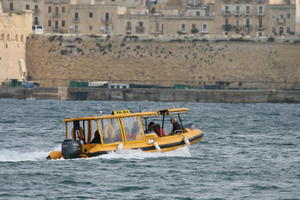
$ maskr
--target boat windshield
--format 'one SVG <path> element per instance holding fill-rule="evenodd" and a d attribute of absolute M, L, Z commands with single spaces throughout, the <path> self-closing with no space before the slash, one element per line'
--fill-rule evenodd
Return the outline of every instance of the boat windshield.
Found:
<path fill-rule="evenodd" d="M 103 138 L 103 142 L 106 144 L 114 143 L 118 142 L 122 142 L 122 134 L 120 126 L 118 119 L 114 118 L 110 119 L 105 119 L 99 120 L 100 128 L 100 130 L 102 134 Z"/>
<path fill-rule="evenodd" d="M 121 120 L 123 124 L 124 129 L 126 138 L 127 141 L 131 141 L 142 140 L 144 135 L 144 134 L 143 130 L 142 125 L 139 118 L 137 117 L 125 117 L 127 118 L 122 118 Z"/>

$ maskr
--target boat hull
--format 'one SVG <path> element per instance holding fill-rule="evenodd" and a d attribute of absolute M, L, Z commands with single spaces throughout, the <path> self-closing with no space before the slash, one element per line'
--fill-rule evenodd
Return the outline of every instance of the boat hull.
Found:
<path fill-rule="evenodd" d="M 91 157 L 98 156 L 109 153 L 109 152 L 114 151 L 125 149 L 140 149 L 146 152 L 165 152 L 172 151 L 178 148 L 197 143 L 201 141 L 203 137 L 202 131 L 198 129 L 187 129 L 186 132 L 169 136 L 159 137 L 155 134 L 145 134 L 145 141 L 137 141 L 125 143 L 116 143 L 107 145 L 97 144 L 82 144 L 82 154 L 80 154 L 80 157 L 85 158 Z M 61 151 L 52 151 L 46 159 L 60 159 L 64 158 Z"/>

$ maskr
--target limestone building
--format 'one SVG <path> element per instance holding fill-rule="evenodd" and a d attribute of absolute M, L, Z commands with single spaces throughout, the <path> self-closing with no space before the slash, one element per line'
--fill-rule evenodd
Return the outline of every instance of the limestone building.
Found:
<path fill-rule="evenodd" d="M 298 0 L 296 0 L 295 7 L 296 5 L 296 29 L 295 27 L 296 31 L 296 35 L 299 36 L 300 36 L 300 1 Z"/>
<path fill-rule="evenodd" d="M 27 76 L 27 72 L 25 64 L 25 59 L 26 39 L 29 34 L 31 34 L 32 18 L 32 12 L 26 12 L 6 13 L 2 12 L 1 3 L 0 5 L 0 86 L 4 82 L 9 79 L 13 79 L 24 80 Z"/>
<path fill-rule="evenodd" d="M 268 18 L 270 19 L 268 29 L 268 35 L 275 36 L 293 36 L 295 35 L 296 21 L 296 11 L 295 4 L 287 3 L 285 4 L 278 4 L 270 5 L 269 7 Z"/>
<path fill-rule="evenodd" d="M 3 4 L 4 12 L 25 11 L 23 10 L 32 11 L 33 25 L 41 25 L 46 33 L 64 33 L 87 34 L 112 34 L 116 35 L 131 34 L 173 35 L 178 34 L 211 35 L 246 35 L 255 37 L 258 36 L 294 36 L 296 32 L 300 33 L 300 3 L 298 0 L 296 5 L 294 0 L 0 0 Z"/>
<path fill-rule="evenodd" d="M 215 22 L 217 25 L 217 31 L 222 33 L 225 35 L 240 35 L 261 36 L 266 35 L 266 31 L 268 23 L 268 17 L 267 17 L 269 1 L 267 0 L 235 0 L 220 0 L 215 2 L 215 12 L 216 16 Z"/>

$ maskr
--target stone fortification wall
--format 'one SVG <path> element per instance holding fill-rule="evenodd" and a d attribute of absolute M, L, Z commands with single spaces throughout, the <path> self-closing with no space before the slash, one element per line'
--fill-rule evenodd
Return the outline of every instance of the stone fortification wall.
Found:
<path fill-rule="evenodd" d="M 120 101 L 146 101 L 144 100 L 153 101 L 193 102 L 228 103 L 300 103 L 300 94 L 299 90 L 191 90 L 169 89 L 148 88 L 120 89 L 96 88 L 68 88 L 64 87 L 56 88 L 36 88 L 32 89 L 24 88 L 0 88 L 0 98 L 39 99 L 64 100 L 107 100 Z"/>
<path fill-rule="evenodd" d="M 86 81 L 100 81 L 121 82 L 143 84 L 152 84 L 170 86 L 177 84 L 193 85 L 198 87 L 211 86 L 218 84 L 231 88 L 300 88 L 300 61 L 299 56 L 300 44 L 297 40 L 285 39 L 280 40 L 271 38 L 258 41 L 251 39 L 216 39 L 210 40 L 203 38 L 157 38 L 130 36 L 115 37 L 88 35 L 45 35 L 29 37 L 27 42 L 26 63 L 28 70 L 29 78 L 41 82 L 41 86 L 50 87 L 68 86 L 69 80 Z"/>

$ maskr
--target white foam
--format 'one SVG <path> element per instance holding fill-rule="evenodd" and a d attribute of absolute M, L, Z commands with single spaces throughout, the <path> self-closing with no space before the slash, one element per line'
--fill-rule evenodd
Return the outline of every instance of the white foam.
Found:
<path fill-rule="evenodd" d="M 86 159 L 129 159 L 127 160 L 134 159 L 144 159 L 148 158 L 169 157 L 191 157 L 191 154 L 188 147 L 186 145 L 185 147 L 179 148 L 173 151 L 161 153 L 159 152 L 145 152 L 139 149 L 133 150 L 125 150 L 113 152 L 96 157 L 88 158 Z M 46 160 L 46 158 L 49 154 L 49 152 L 41 151 L 30 152 L 14 151 L 0 149 L 0 162 L 9 162 L 32 161 L 37 161 Z M 53 149 L 54 150 L 60 150 L 61 148 L 61 144 L 57 144 Z M 83 160 L 87 158 L 79 158 Z M 65 160 L 63 159 L 58 159 L 61 160 Z"/>
<path fill-rule="evenodd" d="M 113 152 L 99 156 L 98 158 L 105 159 L 142 159 L 149 158 L 168 157 L 191 157 L 191 154 L 188 147 L 186 145 L 185 147 L 179 148 L 173 151 L 161 153 L 159 152 L 145 152 L 139 149 L 135 150 L 125 150 Z"/>
<path fill-rule="evenodd" d="M 17 151 L 3 150 L 4 149 L 0 150 L 0 162 L 11 162 L 28 161 L 32 161 L 45 160 L 49 152 L 38 151 L 36 152 L 27 152 Z"/>

